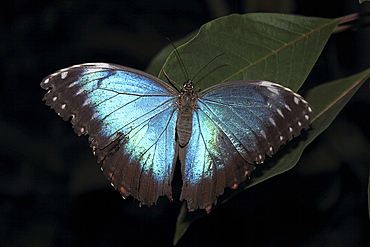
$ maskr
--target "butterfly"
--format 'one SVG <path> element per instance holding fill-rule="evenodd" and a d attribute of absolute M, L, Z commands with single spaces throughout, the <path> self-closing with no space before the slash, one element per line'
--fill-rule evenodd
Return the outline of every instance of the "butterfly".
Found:
<path fill-rule="evenodd" d="M 284 143 L 299 135 L 302 129 L 307 129 L 314 113 L 311 107 L 301 96 L 289 89 L 278 84 L 261 80 L 253 80 L 223 82 L 202 90 L 195 89 L 192 80 L 187 80 L 179 90 L 156 77 L 142 71 L 110 63 L 86 63 L 62 69 L 44 78 L 41 84 L 42 88 L 48 90 L 43 99 L 66 121 L 70 119 L 77 135 L 88 135 L 90 144 L 101 165 L 101 169 L 112 185 L 125 198 L 131 195 L 145 205 L 155 204 L 159 196 L 166 196 L 172 201 L 172 189 L 171 184 L 178 158 L 181 164 L 182 184 L 180 200 L 186 200 L 189 212 L 200 208 L 210 210 L 227 187 L 235 188 L 249 177 L 256 165 L 264 162 L 266 156 L 272 156 Z"/>

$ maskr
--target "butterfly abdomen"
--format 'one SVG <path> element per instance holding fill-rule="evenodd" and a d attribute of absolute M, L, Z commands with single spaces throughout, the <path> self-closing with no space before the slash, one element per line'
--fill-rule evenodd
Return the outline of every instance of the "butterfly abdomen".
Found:
<path fill-rule="evenodd" d="M 181 147 L 185 146 L 188 142 L 192 133 L 192 116 L 193 110 L 189 107 L 183 107 L 183 108 L 179 110 L 178 118 L 177 123 L 177 132 L 178 142 Z"/>
<path fill-rule="evenodd" d="M 180 146 L 183 147 L 188 143 L 190 138 L 192 134 L 193 112 L 196 107 L 196 97 L 194 97 L 193 92 L 191 89 L 190 91 L 183 93 L 179 98 L 178 104 L 179 110 L 178 115 L 176 132 L 177 134 L 177 139 Z"/>

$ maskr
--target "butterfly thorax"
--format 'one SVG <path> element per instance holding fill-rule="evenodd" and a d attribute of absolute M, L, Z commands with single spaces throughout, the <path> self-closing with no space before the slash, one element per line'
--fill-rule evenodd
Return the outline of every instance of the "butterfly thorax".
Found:
<path fill-rule="evenodd" d="M 196 95 L 193 90 L 194 86 L 190 79 L 184 84 L 180 95 L 177 102 L 177 106 L 179 109 L 177 122 L 177 126 L 176 130 L 178 143 L 182 147 L 186 146 L 189 140 L 192 133 L 192 120 L 194 108 L 195 110 L 197 106 L 196 99 Z"/>

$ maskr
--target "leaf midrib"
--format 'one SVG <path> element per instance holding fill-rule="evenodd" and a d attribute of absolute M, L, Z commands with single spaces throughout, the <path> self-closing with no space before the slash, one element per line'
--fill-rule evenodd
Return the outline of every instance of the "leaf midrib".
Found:
<path fill-rule="evenodd" d="M 236 76 L 240 73 L 254 66 L 272 56 L 276 54 L 286 48 L 311 35 L 322 30 L 323 29 L 337 22 L 339 23 L 342 20 L 340 19 L 335 19 L 335 20 L 324 25 L 317 29 L 313 30 L 310 32 L 296 39 L 289 42 L 277 49 L 268 54 L 253 62 L 241 69 L 236 73 L 232 74 L 228 77 L 223 80 L 222 82 L 229 81 L 232 77 Z"/>

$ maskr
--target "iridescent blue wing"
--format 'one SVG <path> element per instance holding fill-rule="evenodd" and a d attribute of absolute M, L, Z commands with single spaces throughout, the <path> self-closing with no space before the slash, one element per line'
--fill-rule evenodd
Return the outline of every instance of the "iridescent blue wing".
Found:
<path fill-rule="evenodd" d="M 177 91 L 159 79 L 141 71 L 122 66 L 102 63 L 88 63 L 74 66 L 60 70 L 44 79 L 40 86 L 48 91 L 44 98 L 46 104 L 50 106 L 65 120 L 71 119 L 75 132 L 79 135 L 88 134 L 90 143 L 99 162 L 102 162 L 102 170 L 115 188 L 125 197 L 131 194 L 143 204 L 151 205 L 156 202 L 159 196 L 165 195 L 171 198 L 171 184 L 176 156 L 175 128 L 177 116 L 177 110 L 175 106 Z"/>
<path fill-rule="evenodd" d="M 182 165 L 183 179 L 183 188 L 181 198 L 187 200 L 189 209 L 205 208 L 209 210 L 211 206 L 217 202 L 217 197 L 224 193 L 224 187 L 236 188 L 243 181 L 254 168 L 254 164 L 264 163 L 266 153 L 269 157 L 276 152 L 282 144 L 299 135 L 302 129 L 307 129 L 313 114 L 312 109 L 303 98 L 289 89 L 273 83 L 264 81 L 237 81 L 218 84 L 199 92 L 198 107 L 193 114 L 193 132 L 187 146 L 180 149 L 180 157 Z"/>

